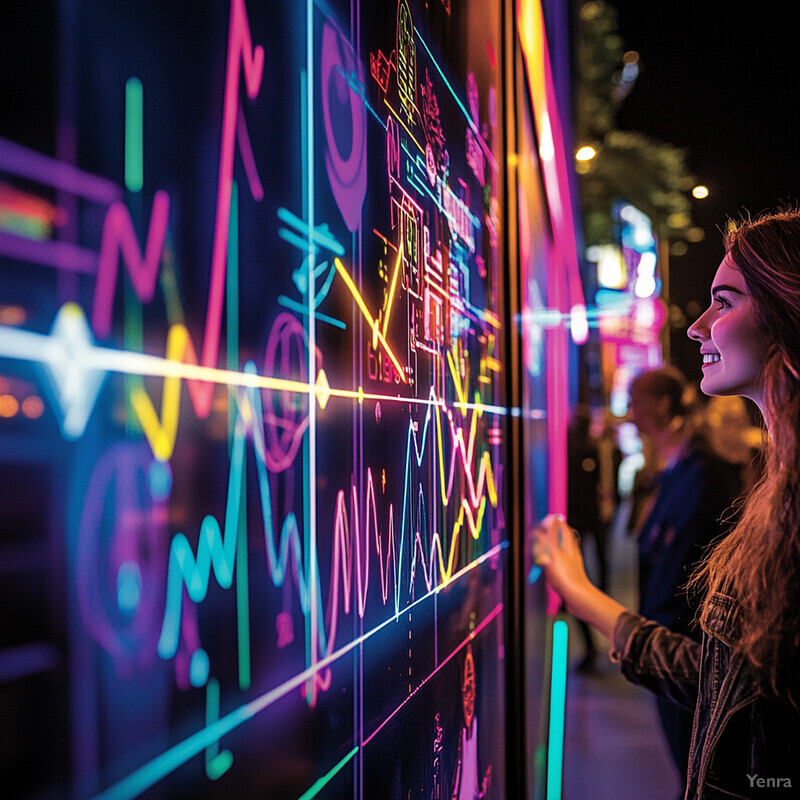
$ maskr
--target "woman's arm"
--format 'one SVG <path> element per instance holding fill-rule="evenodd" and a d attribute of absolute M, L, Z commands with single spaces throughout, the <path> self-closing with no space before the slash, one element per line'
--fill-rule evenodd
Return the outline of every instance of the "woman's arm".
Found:
<path fill-rule="evenodd" d="M 700 643 L 628 611 L 625 607 L 593 585 L 586 574 L 577 534 L 560 515 L 550 515 L 543 520 L 534 532 L 534 559 L 543 568 L 548 583 L 562 597 L 569 612 L 590 625 L 612 641 L 612 660 L 620 663 L 622 672 L 628 679 L 692 711 L 697 699 L 699 681 Z"/>

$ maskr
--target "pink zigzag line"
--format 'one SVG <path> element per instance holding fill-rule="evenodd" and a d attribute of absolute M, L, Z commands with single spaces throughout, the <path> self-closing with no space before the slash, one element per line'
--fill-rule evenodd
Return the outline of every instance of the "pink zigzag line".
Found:
<path fill-rule="evenodd" d="M 223 107 L 221 145 L 209 295 L 201 359 L 202 366 L 217 366 L 224 295 L 235 141 L 238 126 L 240 63 L 243 67 L 247 94 L 253 100 L 259 93 L 265 64 L 263 46 L 253 46 L 244 0 L 231 0 L 229 37 Z M 153 296 L 168 221 L 169 197 L 161 190 L 155 193 L 144 258 L 141 253 L 127 208 L 122 202 L 115 202 L 109 207 L 104 224 L 93 310 L 93 326 L 98 336 L 105 337 L 109 332 L 119 253 L 121 251 L 138 297 L 144 302 L 149 302 Z M 207 382 L 187 381 L 195 410 L 199 417 L 206 417 L 210 411 L 214 385 Z M 251 154 L 246 131 L 240 131 L 240 149 L 246 141 L 244 157 L 254 196 L 259 194 L 251 169 Z M 184 355 L 186 363 L 197 363 L 196 351 L 190 342 Z"/>

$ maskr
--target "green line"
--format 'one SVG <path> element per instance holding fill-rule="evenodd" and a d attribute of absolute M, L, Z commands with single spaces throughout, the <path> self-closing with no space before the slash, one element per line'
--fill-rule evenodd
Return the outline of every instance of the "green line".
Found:
<path fill-rule="evenodd" d="M 143 89 L 141 81 L 137 78 L 133 77 L 127 80 L 125 96 L 125 162 L 124 167 L 126 189 L 132 192 L 140 192 L 143 186 Z"/>
<path fill-rule="evenodd" d="M 125 350 L 136 352 L 143 352 L 143 311 L 141 303 L 130 280 L 124 282 L 123 299 L 124 314 L 123 323 L 123 338 Z M 144 385 L 143 376 L 130 374 L 125 376 L 125 404 L 126 408 L 125 421 L 126 432 L 131 435 L 141 431 L 137 416 L 130 399 L 134 391 L 142 389 Z"/>
<path fill-rule="evenodd" d="M 447 87 L 451 95 L 461 110 L 464 115 L 466 120 L 470 127 L 476 135 L 481 135 L 474 121 L 448 79 L 417 28 L 414 28 L 415 33 L 425 49 L 437 70 L 441 78 Z"/>
<path fill-rule="evenodd" d="M 231 766 L 233 762 L 233 755 L 229 750 L 219 751 L 219 740 L 217 739 L 206 747 L 205 754 L 205 765 L 207 777 L 212 780 L 218 780 Z M 208 727 L 219 719 L 219 709 L 220 705 L 219 692 L 219 684 L 217 678 L 212 678 L 208 681 L 207 688 L 206 717 L 206 726 Z"/>
<path fill-rule="evenodd" d="M 331 770 L 325 775 L 316 781 L 298 800 L 310 800 L 317 795 L 346 764 L 353 759 L 360 747 L 356 746 Z"/>
<path fill-rule="evenodd" d="M 124 175 L 126 188 L 133 193 L 139 193 L 143 186 L 143 89 L 141 81 L 134 76 L 125 81 L 125 120 Z M 142 309 L 130 285 L 126 285 L 124 296 L 124 340 L 126 349 L 142 351 L 143 335 Z M 134 412 L 129 400 L 133 391 L 142 386 L 141 378 L 129 376 L 125 378 L 126 392 L 126 429 L 129 434 L 139 430 Z"/>
<path fill-rule="evenodd" d="M 239 371 L 239 263 L 238 256 L 239 250 L 238 227 L 238 187 L 236 181 L 232 181 L 231 194 L 226 276 L 226 313 L 227 369 Z M 229 390 L 230 397 L 228 405 L 228 421 L 229 443 L 232 441 L 237 413 L 236 404 L 233 400 L 233 386 Z"/>
<path fill-rule="evenodd" d="M 246 480 L 245 467 L 243 463 L 242 478 L 243 488 L 240 499 L 239 527 L 237 535 L 236 582 L 238 648 L 239 656 L 239 683 L 241 691 L 247 691 L 251 686 L 250 632 L 249 617 L 248 552 L 246 510 L 246 504 L 244 486 Z"/>
<path fill-rule="evenodd" d="M 559 620 L 554 623 L 553 632 L 550 709 L 550 723 L 548 747 L 547 784 L 546 800 L 560 800 L 562 784 L 566 689 L 568 626 L 564 620 Z"/>
<path fill-rule="evenodd" d="M 240 690 L 245 691 L 251 687 L 248 560 L 245 491 L 241 491 L 239 526 L 237 533 L 236 574 L 237 630 L 239 677 Z M 228 369 L 236 371 L 239 367 L 239 257 L 238 188 L 237 182 L 232 180 L 226 276 L 226 361 Z M 234 398 L 234 387 L 229 387 L 228 418 L 229 443 L 233 438 L 237 414 L 236 404 Z M 246 481 L 243 464 L 242 483 Z"/>

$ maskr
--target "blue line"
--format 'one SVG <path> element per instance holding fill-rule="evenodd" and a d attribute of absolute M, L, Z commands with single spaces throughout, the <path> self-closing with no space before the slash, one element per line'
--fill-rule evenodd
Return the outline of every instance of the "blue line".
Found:
<path fill-rule="evenodd" d="M 94 800 L 129 800 L 141 794 L 179 767 L 232 731 L 309 680 L 314 673 L 324 669 L 356 648 L 389 625 L 396 623 L 401 613 L 405 614 L 424 601 L 436 596 L 442 587 L 438 585 L 366 633 L 355 639 L 288 681 L 232 711 L 211 725 L 198 731 L 136 770 L 113 786 L 95 796 Z M 449 586 L 487 560 L 508 547 L 509 542 L 504 540 L 452 576 Z"/>
<path fill-rule="evenodd" d="M 316 245 L 301 237 L 281 227 L 278 231 L 279 236 L 303 252 L 307 252 L 310 250 L 315 253 L 319 251 Z"/>
<path fill-rule="evenodd" d="M 301 304 L 282 295 L 277 298 L 277 302 L 284 307 L 289 308 L 301 314 L 305 315 L 309 314 L 307 308 Z M 334 326 L 342 329 L 346 329 L 346 324 L 342 321 L 324 314 L 316 313 L 314 318 L 319 321 L 326 322 Z"/>
<path fill-rule="evenodd" d="M 468 123 L 476 135 L 480 136 L 480 133 L 473 119 L 454 90 L 435 58 L 428 47 L 419 30 L 415 27 L 415 33 L 425 49 L 452 96 L 462 111 Z"/>

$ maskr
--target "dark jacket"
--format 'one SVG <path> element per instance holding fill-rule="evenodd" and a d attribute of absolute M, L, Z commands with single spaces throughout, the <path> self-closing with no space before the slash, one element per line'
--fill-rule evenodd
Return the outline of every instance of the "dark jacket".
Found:
<path fill-rule="evenodd" d="M 728 513 L 742 489 L 736 468 L 712 452 L 700 438 L 688 441 L 678 460 L 657 478 L 653 505 L 639 531 L 639 613 L 676 631 L 700 638 L 693 624 L 697 609 L 695 599 L 683 589 L 695 567 L 703 558 L 710 544 L 728 532 L 733 515 Z M 727 516 L 725 524 L 719 520 Z"/>
<path fill-rule="evenodd" d="M 721 798 L 800 798 L 800 714 L 759 687 L 749 664 L 740 653 L 735 653 L 731 646 L 738 636 L 738 605 L 732 597 L 717 593 L 712 595 L 701 620 L 702 642 L 697 641 L 629 612 L 621 614 L 613 633 L 612 659 L 619 662 L 625 678 L 695 712 L 687 782 L 686 800 L 717 800 Z"/>

